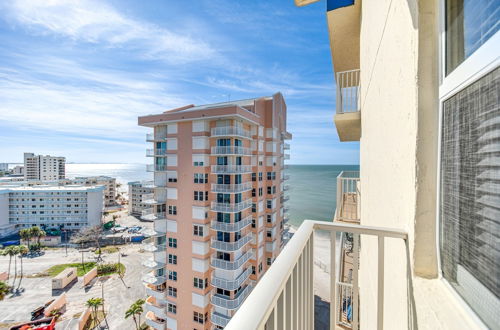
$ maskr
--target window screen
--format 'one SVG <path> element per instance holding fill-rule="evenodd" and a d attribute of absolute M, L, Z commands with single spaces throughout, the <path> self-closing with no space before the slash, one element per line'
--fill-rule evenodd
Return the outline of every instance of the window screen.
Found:
<path fill-rule="evenodd" d="M 456 290 L 491 328 L 495 328 L 500 322 L 499 284 L 500 280 L 500 124 L 499 92 L 500 82 L 500 69 L 498 68 L 444 102 L 443 107 L 441 159 L 440 251 L 443 275 Z"/>

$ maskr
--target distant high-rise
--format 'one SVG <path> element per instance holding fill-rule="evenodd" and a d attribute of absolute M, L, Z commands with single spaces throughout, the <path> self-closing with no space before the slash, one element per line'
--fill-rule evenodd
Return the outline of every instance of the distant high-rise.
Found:
<path fill-rule="evenodd" d="M 36 155 L 32 153 L 24 153 L 24 175 L 26 180 L 54 180 L 65 179 L 65 157 L 54 157 L 47 155 L 46 156 L 40 155 Z"/>
<path fill-rule="evenodd" d="M 154 257 L 143 264 L 151 271 L 144 279 L 146 283 L 146 323 L 156 329 L 223 329 L 253 288 L 277 257 L 285 243 L 286 201 L 284 180 L 289 179 L 284 173 L 284 161 L 288 156 L 284 151 L 290 147 L 284 141 L 292 137 L 286 130 L 286 105 L 282 95 L 278 93 L 273 96 L 198 106 L 189 106 L 139 118 L 139 125 L 154 128 L 154 132 L 147 137 L 154 147 L 146 152 L 155 162 L 147 167 L 154 175 L 154 193 L 143 197 L 150 208 L 144 210 L 144 216 L 155 221 L 148 250 L 154 251 Z"/>

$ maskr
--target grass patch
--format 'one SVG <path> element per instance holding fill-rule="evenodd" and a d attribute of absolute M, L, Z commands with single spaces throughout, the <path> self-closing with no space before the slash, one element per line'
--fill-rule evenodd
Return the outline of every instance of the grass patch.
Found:
<path fill-rule="evenodd" d="M 121 262 L 120 264 L 116 263 L 112 263 L 110 264 L 104 264 L 98 265 L 98 276 L 105 276 L 113 274 L 120 274 L 123 276 L 125 273 L 126 268 Z"/>
<path fill-rule="evenodd" d="M 77 274 L 78 276 L 82 276 L 84 275 L 94 267 L 95 267 L 96 263 L 94 262 L 85 262 L 83 267 L 82 263 L 61 264 L 52 266 L 45 272 L 50 276 L 55 276 L 67 268 L 72 267 L 76 267 L 77 269 Z"/>
<path fill-rule="evenodd" d="M 108 247 L 104 247 L 100 249 L 101 251 L 101 253 L 105 253 L 109 254 L 118 252 L 120 250 L 116 247 L 114 246 L 110 246 Z M 99 254 L 99 249 L 96 249 L 94 253 L 97 255 Z"/>

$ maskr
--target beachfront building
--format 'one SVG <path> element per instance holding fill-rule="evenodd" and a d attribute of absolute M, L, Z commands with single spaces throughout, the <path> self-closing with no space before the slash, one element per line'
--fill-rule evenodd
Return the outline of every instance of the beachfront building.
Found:
<path fill-rule="evenodd" d="M 105 207 L 113 206 L 117 205 L 116 199 L 117 191 L 116 178 L 111 177 L 107 176 L 92 176 L 90 177 L 76 177 L 71 180 L 71 184 L 81 185 L 86 186 L 95 186 L 102 185 L 105 187 L 104 191 L 104 195 Z"/>
<path fill-rule="evenodd" d="M 144 200 L 146 200 L 145 196 L 151 196 L 154 192 L 154 185 L 152 181 L 136 181 L 132 182 L 128 182 L 128 214 L 134 216 L 139 217 L 143 216 L 143 212 L 145 210 L 151 210 L 151 205 L 144 203 Z M 146 216 L 147 211 L 144 216 Z"/>
<path fill-rule="evenodd" d="M 146 323 L 156 329 L 223 329 L 251 291 L 254 284 L 260 280 L 279 254 L 283 246 L 284 224 L 287 220 L 284 187 L 288 177 L 284 172 L 284 161 L 290 156 L 284 153 L 289 147 L 285 140 L 292 137 L 286 130 L 286 104 L 280 92 L 272 96 L 198 106 L 193 105 L 139 118 L 139 125 L 154 128 L 147 138 L 154 148 L 147 150 L 147 155 L 154 159 L 148 170 L 154 173 L 154 195 L 143 197 L 150 208 L 145 211 L 145 216 L 152 216 L 155 222 L 149 248 L 154 251 L 154 258 L 143 263 L 149 273 L 144 279 L 148 296 L 146 303 Z"/>
<path fill-rule="evenodd" d="M 330 292 L 330 328 L 375 329 L 468 329 L 497 328 L 500 323 L 500 287 L 498 238 L 500 234 L 500 146 L 499 133 L 500 39 L 498 19 L 499 1 L 437 0 L 396 0 L 390 1 L 328 0 L 326 12 L 336 84 L 336 104 L 335 125 L 341 141 L 360 141 L 360 174 L 356 184 L 359 191 L 359 224 L 304 221 L 290 242 L 229 323 L 228 329 L 312 329 L 315 321 L 313 289 L 315 278 L 311 272 L 316 255 L 313 243 L 314 230 L 323 229 L 331 233 L 331 263 L 328 281 Z M 352 283 L 344 286 L 336 259 L 336 232 L 351 232 L 353 237 L 351 250 L 358 256 L 352 268 Z M 306 5 L 314 0 L 296 0 L 297 5 Z M 345 201 L 354 201 L 342 194 L 338 207 Z M 339 189 L 338 194 L 353 193 Z"/>
<path fill-rule="evenodd" d="M 0 186 L 0 238 L 17 232 L 24 227 L 39 226 L 43 228 L 56 228 L 68 230 L 77 230 L 83 227 L 99 225 L 101 221 L 103 209 L 103 198 L 104 186 L 69 186 L 47 185 L 26 186 L 12 183 L 14 184 Z"/>
<path fill-rule="evenodd" d="M 7 163 L 0 163 L 0 173 L 7 173 L 9 170 L 9 164 Z"/>
<path fill-rule="evenodd" d="M 16 165 L 16 166 L 12 168 L 11 173 L 12 176 L 24 176 L 24 166 L 18 165 Z"/>
<path fill-rule="evenodd" d="M 24 153 L 24 174 L 25 180 L 50 180 L 48 181 L 54 180 L 65 179 L 65 157 L 54 157 L 47 155 L 46 156 L 40 155 L 36 155 L 32 153 Z"/>

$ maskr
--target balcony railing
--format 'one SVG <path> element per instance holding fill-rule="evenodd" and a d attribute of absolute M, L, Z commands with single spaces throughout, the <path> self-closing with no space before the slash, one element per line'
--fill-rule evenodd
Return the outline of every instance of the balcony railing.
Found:
<path fill-rule="evenodd" d="M 353 70 L 341 72 L 338 72 L 336 76 L 337 90 L 336 106 L 336 110 L 337 114 L 356 112 L 360 110 L 359 100 L 360 74 L 360 69 L 356 70 Z"/>
<path fill-rule="evenodd" d="M 153 270 L 163 268 L 165 267 L 165 263 L 160 262 L 156 261 L 152 258 L 151 258 L 144 260 L 142 263 L 143 266 L 151 270 Z"/>
<path fill-rule="evenodd" d="M 237 184 L 212 184 L 211 187 L 212 192 L 217 193 L 239 193 L 251 190 L 252 188 L 252 182 L 243 182 L 245 183 Z"/>
<path fill-rule="evenodd" d="M 377 329 L 382 330 L 384 325 L 384 250 L 386 238 L 401 240 L 403 244 L 400 249 L 406 249 L 407 233 L 400 230 L 357 225 L 306 220 L 302 224 L 270 268 L 259 281 L 250 295 L 233 317 L 227 326 L 225 330 L 266 329 L 314 329 L 314 312 L 313 271 L 314 255 L 313 234 L 315 229 L 328 231 L 331 237 L 330 270 L 330 329 L 335 329 L 336 324 L 340 324 L 338 315 L 347 307 L 351 308 L 352 329 L 358 329 L 359 301 L 358 277 L 359 259 L 359 235 L 375 236 L 378 240 L 377 277 L 377 305 L 365 308 L 375 308 L 377 312 Z M 342 286 L 338 295 L 336 263 L 337 232 L 346 232 L 354 234 L 354 260 L 352 282 L 352 294 Z M 350 294 L 352 298 L 350 302 L 346 301 L 339 305 L 339 296 L 341 300 Z M 398 246 L 391 243 L 391 247 Z M 409 312 L 408 318 L 412 317 Z"/>
<path fill-rule="evenodd" d="M 211 152 L 212 155 L 246 155 L 250 156 L 251 152 L 250 148 L 237 146 L 215 146 L 217 147 L 212 147 Z"/>
<path fill-rule="evenodd" d="M 360 196 L 361 198 L 360 189 L 359 171 L 342 171 L 337 177 L 337 199 L 336 220 L 347 222 L 360 223 Z"/>
<path fill-rule="evenodd" d="M 250 199 L 237 203 L 224 203 L 212 202 L 211 205 L 211 210 L 215 212 L 219 212 L 234 213 L 242 211 L 251 207 L 252 203 L 251 199 Z"/>
<path fill-rule="evenodd" d="M 164 305 L 157 305 L 153 304 L 153 300 L 151 296 L 150 298 L 146 299 L 145 306 L 146 311 L 148 311 L 152 312 L 157 316 L 163 319 L 165 319 L 167 318 L 166 311 L 166 306 Z"/>
<path fill-rule="evenodd" d="M 166 277 L 164 276 L 155 276 L 154 274 L 148 273 L 150 274 L 147 274 L 142 277 L 142 281 L 147 284 L 158 285 L 160 285 L 166 282 Z"/>
<path fill-rule="evenodd" d="M 157 134 L 156 137 L 154 133 L 147 133 L 146 136 L 146 140 L 147 142 L 164 141 L 166 140 L 166 138 L 165 134 Z"/>
<path fill-rule="evenodd" d="M 211 266 L 213 267 L 222 269 L 227 270 L 236 270 L 243 266 L 244 264 L 252 258 L 253 254 L 251 250 L 249 250 L 238 259 L 234 261 L 228 261 L 215 258 L 212 257 L 211 262 Z"/>
<path fill-rule="evenodd" d="M 146 295 L 151 296 L 152 296 L 156 299 L 161 300 L 165 300 L 166 298 L 166 291 L 165 289 L 160 291 L 155 288 L 152 288 L 148 286 L 146 286 Z"/>
<path fill-rule="evenodd" d="M 240 249 L 250 242 L 252 240 L 251 233 L 248 234 L 242 237 L 237 241 L 233 242 L 226 242 L 220 241 L 214 238 L 212 238 L 211 245 L 212 248 L 218 250 L 227 252 L 231 252 L 236 251 Z"/>
<path fill-rule="evenodd" d="M 216 220 L 212 220 L 211 225 L 212 229 L 216 231 L 229 232 L 237 232 L 248 226 L 252 223 L 252 216 L 249 216 L 237 222 L 231 223 L 220 222 Z"/>
<path fill-rule="evenodd" d="M 283 155 L 285 160 L 289 160 L 290 158 L 290 154 L 285 154 Z"/>
<path fill-rule="evenodd" d="M 232 126 L 227 126 L 225 127 L 216 127 L 211 129 L 211 137 L 215 137 L 236 136 L 251 139 L 252 137 L 251 132 L 240 127 Z"/>
<path fill-rule="evenodd" d="M 241 274 L 234 280 L 228 280 L 220 278 L 213 276 L 211 282 L 212 286 L 219 288 L 221 288 L 227 290 L 235 290 L 239 288 L 250 276 L 253 270 L 249 267 Z"/>
<path fill-rule="evenodd" d="M 251 173 L 252 171 L 252 166 L 250 165 L 212 165 L 211 168 L 213 174 L 238 174 Z"/>
<path fill-rule="evenodd" d="M 211 321 L 212 323 L 221 327 L 225 327 L 229 322 L 230 321 L 230 317 L 225 315 L 220 314 L 216 312 L 212 312 L 211 315 Z"/>
<path fill-rule="evenodd" d="M 165 330 L 166 328 L 166 322 L 165 320 L 157 319 L 153 312 L 152 311 L 148 311 L 146 315 L 146 324 L 156 330 Z"/>
<path fill-rule="evenodd" d="M 142 210 L 141 219 L 147 221 L 152 221 L 166 219 L 166 213 L 164 212 L 159 212 L 155 213 L 153 207 Z"/>
<path fill-rule="evenodd" d="M 290 150 L 290 144 L 288 143 L 284 143 L 284 150 Z"/>
<path fill-rule="evenodd" d="M 167 165 L 165 164 L 163 165 L 147 164 L 146 169 L 149 172 L 156 172 L 167 171 Z"/>
<path fill-rule="evenodd" d="M 167 154 L 167 150 L 165 149 L 146 149 L 146 155 L 147 157 L 162 156 L 166 156 Z"/>
<path fill-rule="evenodd" d="M 243 302 L 251 291 L 252 289 L 252 285 L 248 285 L 241 291 L 238 294 L 234 299 L 232 299 L 226 296 L 220 295 L 216 293 L 212 295 L 211 301 L 213 305 L 223 308 L 231 310 L 234 310 L 238 308 Z"/>

